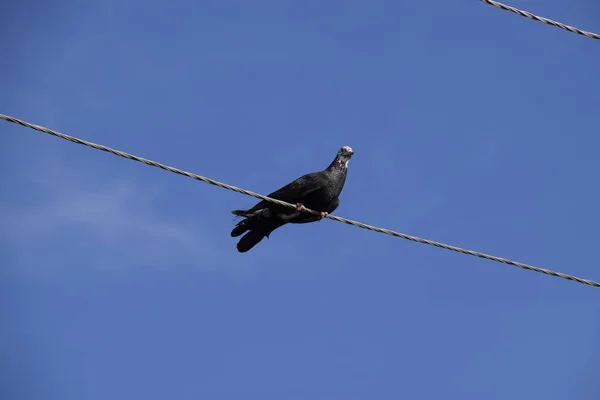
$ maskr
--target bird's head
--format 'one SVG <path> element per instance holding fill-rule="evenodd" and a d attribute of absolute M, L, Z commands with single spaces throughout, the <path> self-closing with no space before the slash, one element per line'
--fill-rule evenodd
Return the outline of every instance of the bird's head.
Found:
<path fill-rule="evenodd" d="M 349 160 L 350 160 L 354 153 L 350 146 L 343 146 L 338 152 L 337 158 L 342 161 L 343 161 L 347 164 Z"/>
<path fill-rule="evenodd" d="M 343 146 L 338 152 L 336 156 L 336 158 L 334 162 L 345 168 L 347 168 L 350 160 L 354 153 L 350 146 Z"/>

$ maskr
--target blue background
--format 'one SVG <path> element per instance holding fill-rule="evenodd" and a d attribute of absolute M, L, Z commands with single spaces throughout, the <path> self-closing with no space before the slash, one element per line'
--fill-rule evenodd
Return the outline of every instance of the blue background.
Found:
<path fill-rule="evenodd" d="M 305 173 L 325 168 L 344 144 L 356 150 L 337 215 L 599 281 L 597 254 L 600 194 L 598 180 L 600 43 L 475 1 L 128 1 L 65 1 L 54 3 L 27 1 L 5 6 L 0 17 L 2 51 L 0 112 L 265 194 Z M 0 388 L 4 399 L 332 399 L 598 399 L 600 395 L 600 291 L 592 287 L 418 244 L 329 221 L 282 228 L 247 254 L 239 254 L 229 233 L 234 224 L 230 209 L 251 207 L 256 200 L 1 121 L 0 278 Z M 511 5 L 591 31 L 600 31 L 600 7 L 595 1 L 513 0 Z"/>

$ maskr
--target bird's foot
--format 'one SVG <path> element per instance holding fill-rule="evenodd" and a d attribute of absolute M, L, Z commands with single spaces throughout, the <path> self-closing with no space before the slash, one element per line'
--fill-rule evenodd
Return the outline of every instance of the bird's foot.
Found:
<path fill-rule="evenodd" d="M 298 203 L 297 202 L 296 207 L 297 211 L 301 211 L 305 210 L 305 208 L 302 204 Z"/>
<path fill-rule="evenodd" d="M 326 217 L 328 214 L 327 212 L 321 212 L 320 215 L 319 221 L 320 220 Z"/>

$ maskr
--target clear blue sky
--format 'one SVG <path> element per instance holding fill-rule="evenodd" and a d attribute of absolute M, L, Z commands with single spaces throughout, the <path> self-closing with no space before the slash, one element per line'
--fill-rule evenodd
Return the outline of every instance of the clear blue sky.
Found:
<path fill-rule="evenodd" d="M 13 3 L 0 14 L 2 57 L 0 112 L 265 194 L 299 176 L 326 167 L 343 144 L 356 150 L 337 215 L 599 281 L 597 253 L 600 221 L 599 156 L 600 42 L 531 21 L 476 1 L 138 1 Z M 0 267 L 0 397 L 7 399 L 81 400 L 236 399 L 598 399 L 600 395 L 600 293 L 599 289 L 355 228 L 331 221 L 282 228 L 247 254 L 236 253 L 231 209 L 252 206 L 253 199 L 0 121 L 1 196 Z M 600 31 L 600 5 L 593 1 L 513 0 L 512 5 L 592 31 Z"/>

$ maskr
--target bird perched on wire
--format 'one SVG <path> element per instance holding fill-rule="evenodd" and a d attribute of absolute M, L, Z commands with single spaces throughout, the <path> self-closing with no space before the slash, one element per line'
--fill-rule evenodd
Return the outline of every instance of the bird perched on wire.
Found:
<path fill-rule="evenodd" d="M 232 214 L 245 218 L 236 225 L 231 233 L 231 237 L 237 237 L 245 233 L 236 246 L 239 252 L 247 252 L 276 229 L 288 223 L 306 223 L 318 221 L 334 211 L 339 205 L 339 197 L 345 184 L 349 162 L 354 153 L 350 146 L 344 146 L 338 152 L 335 158 L 327 168 L 321 171 L 307 174 L 297 179 L 267 196 L 296 205 L 296 210 L 263 200 L 248 210 L 233 210 Z M 317 215 L 301 211 L 306 208 L 322 213 Z"/>

